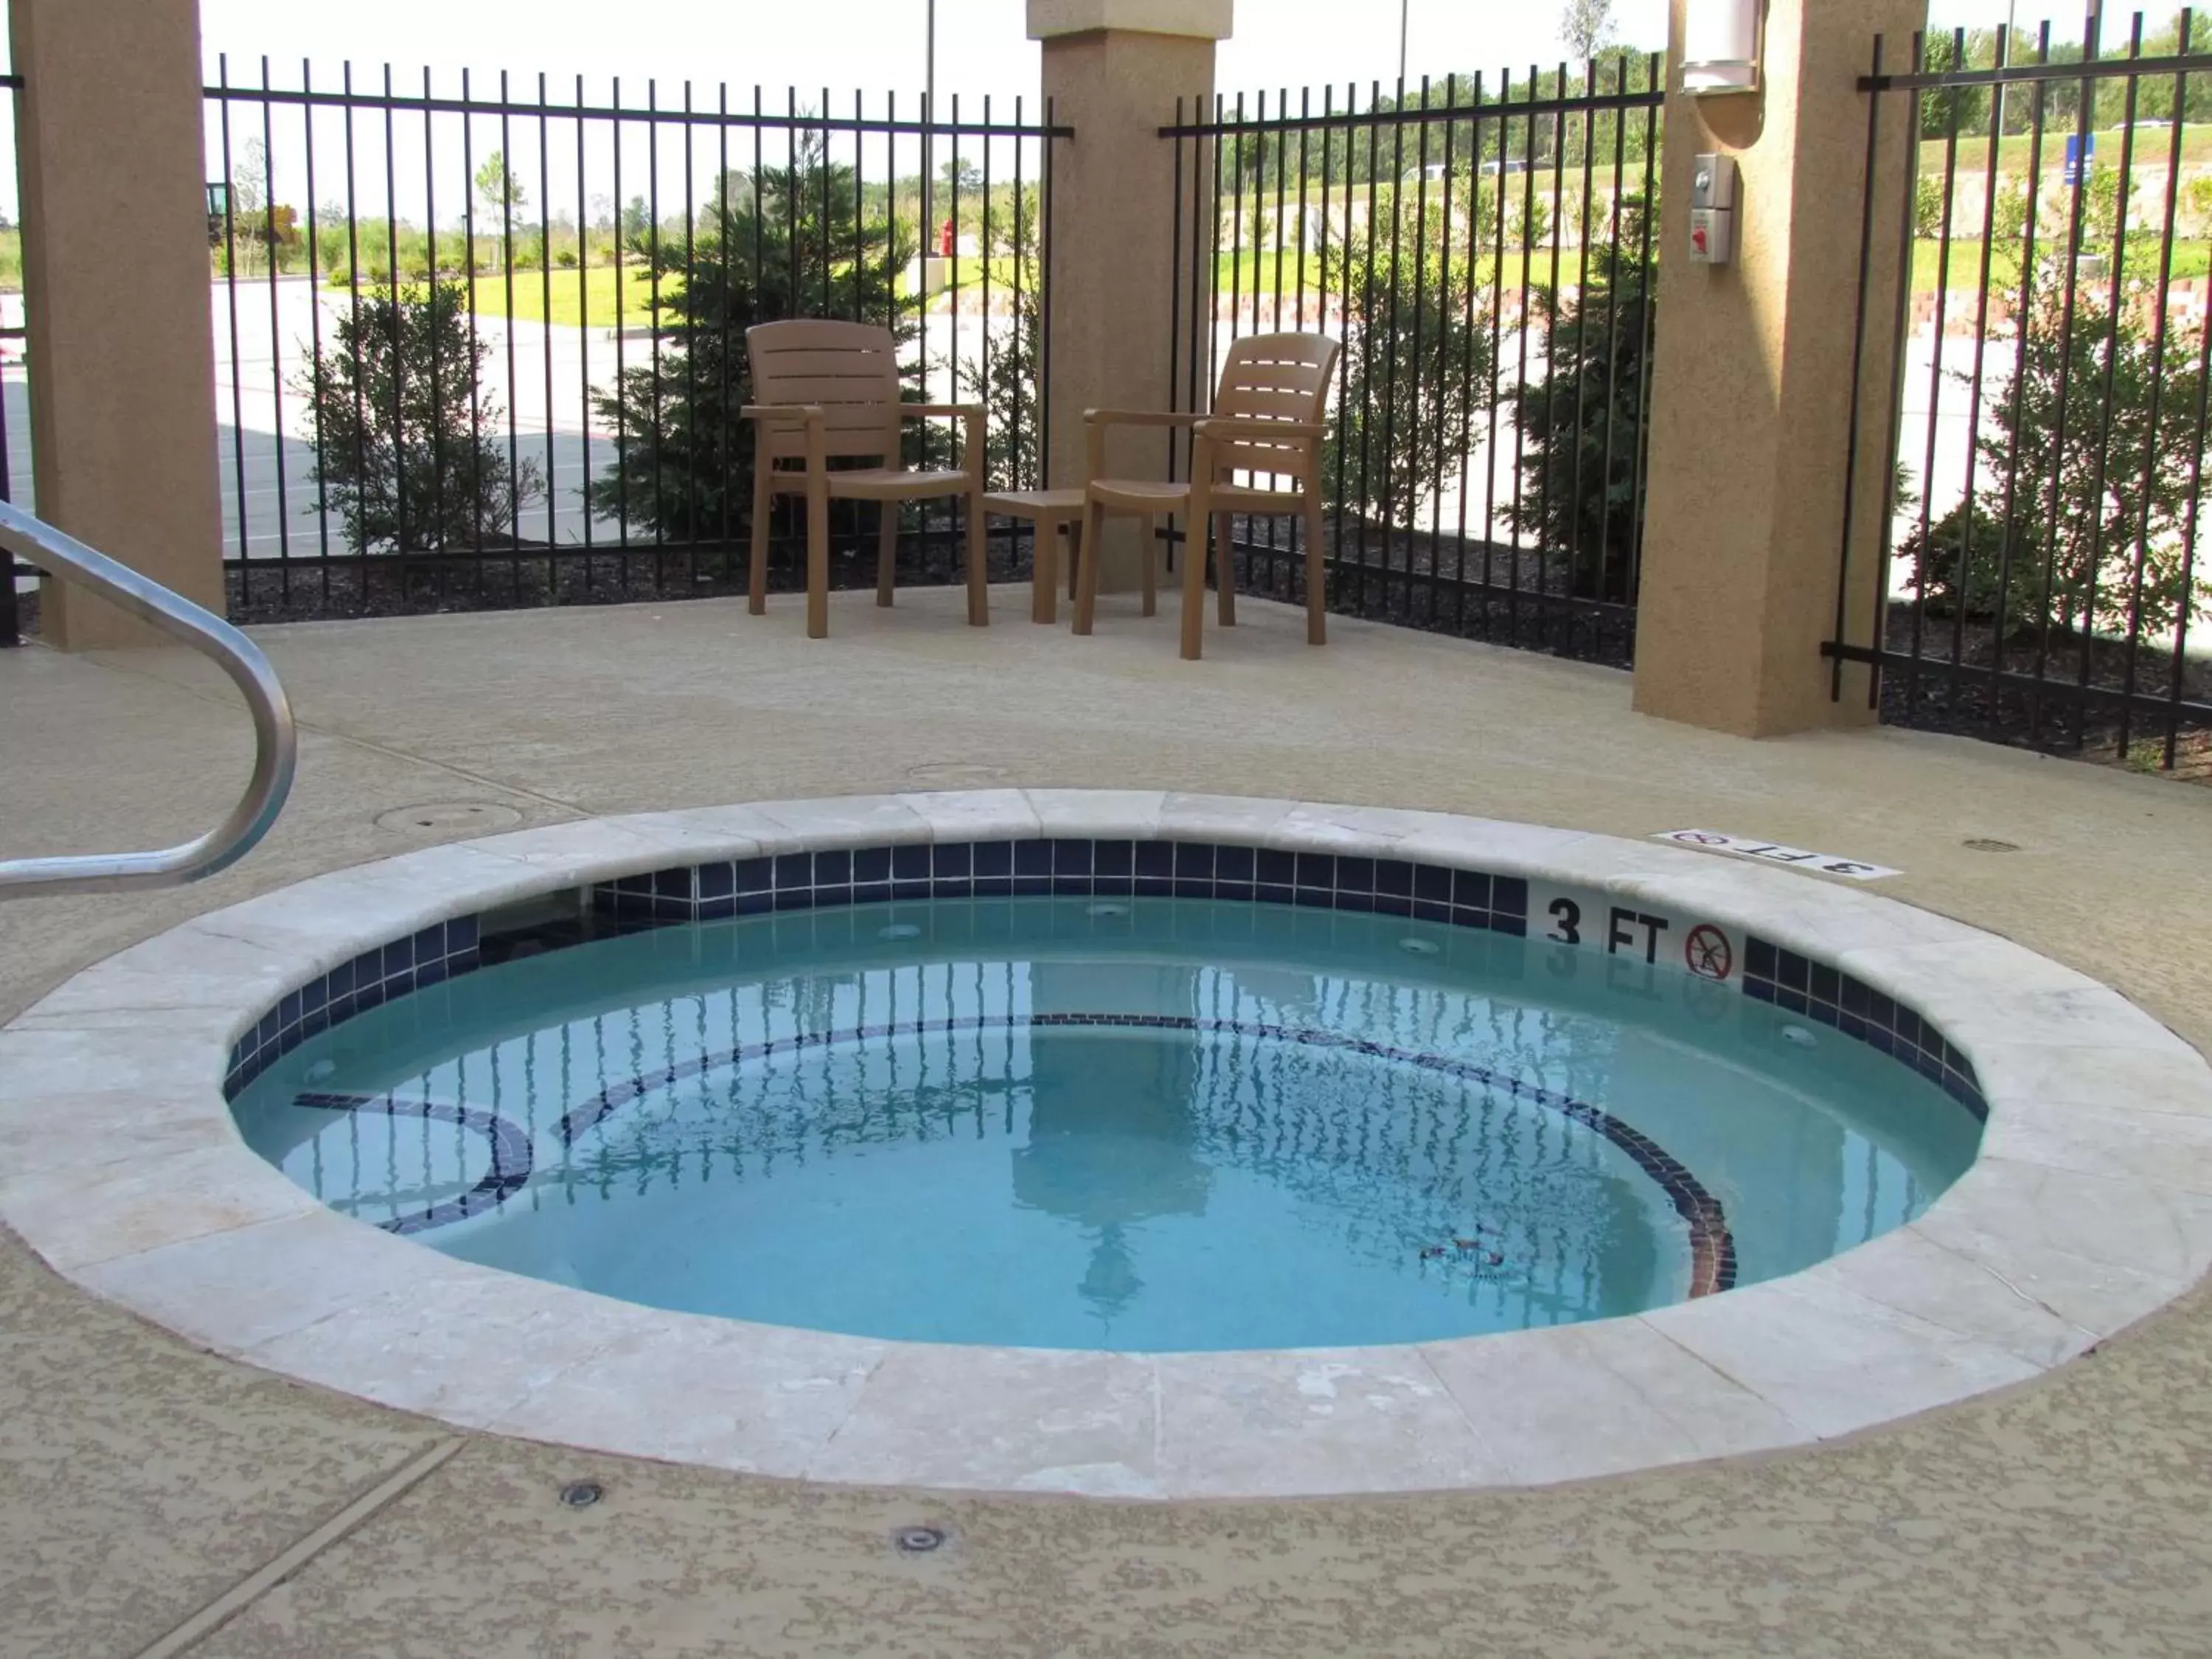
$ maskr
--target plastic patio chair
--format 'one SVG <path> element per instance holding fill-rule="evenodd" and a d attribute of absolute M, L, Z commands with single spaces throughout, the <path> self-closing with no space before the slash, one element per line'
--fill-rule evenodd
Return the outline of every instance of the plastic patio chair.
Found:
<path fill-rule="evenodd" d="M 986 416 L 979 406 L 902 403 L 896 343 L 889 329 L 839 320 L 794 319 L 757 325 L 746 331 L 755 401 L 742 410 L 757 430 L 749 594 L 750 612 L 765 614 L 769 517 L 774 494 L 804 494 L 806 498 L 806 632 L 811 638 L 828 636 L 829 503 L 835 499 L 881 502 L 877 604 L 892 605 L 900 503 L 956 496 L 966 498 L 968 622 L 981 628 L 988 623 L 983 513 Z M 956 470 L 908 470 L 900 462 L 902 421 L 934 416 L 958 416 L 965 421 L 964 466 Z M 860 461 L 869 465 L 832 467 L 832 461 Z"/>
<path fill-rule="evenodd" d="M 1309 643 L 1325 643 L 1325 570 L 1321 542 L 1320 471 L 1325 405 L 1340 344 L 1324 334 L 1274 333 L 1243 337 L 1231 345 L 1210 414 L 1093 410 L 1085 413 L 1088 459 L 1084 546 L 1097 550 L 1106 514 L 1135 514 L 1145 520 L 1146 613 L 1152 614 L 1152 523 L 1161 514 L 1182 517 L 1188 532 L 1183 567 L 1181 655 L 1194 661 L 1200 657 L 1206 535 L 1218 516 L 1220 530 L 1217 577 L 1220 623 L 1235 625 L 1232 514 L 1301 515 L 1305 526 Z M 1114 425 L 1193 428 L 1192 477 L 1183 483 L 1105 477 L 1105 434 Z M 1073 632 L 1089 635 L 1095 615 L 1099 558 L 1085 558 Z M 1290 489 L 1261 486 L 1262 478 L 1290 479 Z"/>

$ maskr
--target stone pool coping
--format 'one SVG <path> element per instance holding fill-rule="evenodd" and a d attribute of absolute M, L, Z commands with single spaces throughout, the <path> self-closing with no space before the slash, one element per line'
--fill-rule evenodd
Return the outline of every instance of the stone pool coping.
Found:
<path fill-rule="evenodd" d="M 823 1481 L 1165 1498 L 1312 1495 L 1540 1484 L 1820 1442 L 2035 1376 L 2174 1297 L 2212 1262 L 2212 1066 L 2117 992 L 1987 933 L 1823 879 L 1645 842 L 1437 814 L 1159 793 L 1001 790 L 762 804 L 589 821 L 439 848 L 319 878 L 190 921 L 81 973 L 0 1032 L 0 1214 L 58 1272 L 206 1347 L 286 1376 L 472 1428 L 623 1454 Z M 1990 1111 L 1981 1158 L 1919 1221 L 1799 1274 L 1626 1319 L 1401 1347 L 1181 1355 L 1058 1352 L 893 1343 L 659 1311 L 471 1266 L 332 1213 L 244 1146 L 220 1090 L 233 1042 L 286 992 L 368 948 L 459 914 L 677 864 L 860 846 L 1053 836 L 1200 840 L 1425 862 L 1521 876 L 1759 935 L 1909 1001 L 1972 1061 Z M 115 1163 L 118 1138 L 145 1156 Z"/>

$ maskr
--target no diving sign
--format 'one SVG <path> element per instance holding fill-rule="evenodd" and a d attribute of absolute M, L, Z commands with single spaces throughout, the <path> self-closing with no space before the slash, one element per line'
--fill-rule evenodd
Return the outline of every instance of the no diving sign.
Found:
<path fill-rule="evenodd" d="M 1653 837 L 1701 851 L 1728 854 L 1857 880 L 1876 880 L 1904 873 L 1893 868 L 1724 833 L 1698 830 L 1681 830 L 1658 833 Z"/>

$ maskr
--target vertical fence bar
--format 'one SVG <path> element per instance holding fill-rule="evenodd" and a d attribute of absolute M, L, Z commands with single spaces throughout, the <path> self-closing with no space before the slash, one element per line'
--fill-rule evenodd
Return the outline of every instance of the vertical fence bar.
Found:
<path fill-rule="evenodd" d="M 301 59 L 301 115 L 307 208 L 308 304 L 311 360 L 309 385 L 315 393 L 310 402 L 314 450 L 319 460 L 316 472 L 319 599 L 325 609 L 330 605 L 331 553 L 330 538 L 328 485 L 319 459 L 326 441 L 321 389 L 323 368 L 320 319 L 323 279 L 320 265 L 320 228 L 319 218 L 311 59 Z"/>
<path fill-rule="evenodd" d="M 592 397 L 589 362 L 589 294 L 591 236 L 587 191 L 586 99 L 584 76 L 574 78 L 579 253 L 577 270 L 580 407 L 581 411 L 582 441 L 580 469 L 583 577 L 583 590 L 587 599 L 595 590 L 594 522 L 599 507 L 590 495 L 591 449 L 592 436 Z M 616 224 L 617 252 L 619 247 L 619 203 Z"/>
<path fill-rule="evenodd" d="M 555 382 L 553 349 L 553 270 L 556 258 L 554 245 L 550 184 L 549 91 L 546 74 L 538 76 L 537 118 L 539 168 L 541 328 L 544 411 L 544 425 L 546 504 L 546 547 L 545 575 L 548 599 L 556 603 L 560 593 L 554 548 L 557 541 L 557 504 L 559 491 L 554 408 Z M 586 228 L 580 220 L 577 228 L 579 266 L 582 264 Z M 580 467 L 580 480 L 587 480 L 587 467 Z M 514 526 L 519 550 L 520 544 L 520 523 Z M 588 410 L 583 415 L 587 427 Z"/>
<path fill-rule="evenodd" d="M 1935 291 L 1931 312 L 1931 346 L 1928 429 L 1920 472 L 1920 518 L 1917 543 L 1922 570 L 1917 571 L 1911 610 L 1910 665 L 1905 676 L 1905 705 L 1907 723 L 1913 721 L 1919 707 L 1928 587 L 1923 574 L 1930 547 L 1937 444 L 1941 428 L 1946 331 L 1952 251 L 1960 100 L 1954 94 L 1948 100 Z M 1914 266 L 1917 264 L 1917 160 L 1915 155 L 1915 222 L 1908 227 L 1908 240 L 1914 246 Z M 1954 32 L 1951 61 L 1954 65 L 1965 63 L 1965 30 Z M 1916 130 L 1924 133 L 1924 121 Z"/>
<path fill-rule="evenodd" d="M 2007 478 L 1998 549 L 1996 609 L 1997 624 L 1993 630 L 1991 707 L 2002 707 L 2008 631 L 2004 620 L 2009 616 L 2013 546 L 2021 463 L 2024 405 L 2016 380 L 2008 398 L 2011 412 L 2007 437 Z M 2041 209 L 2041 172 L 2047 107 L 2045 83 L 2039 79 L 2033 85 L 2020 289 L 2015 312 L 2016 351 L 2024 349 L 2035 289 L 2036 252 Z M 2048 65 L 2051 46 L 2050 24 L 2045 22 L 2039 32 L 2039 64 Z"/>
<path fill-rule="evenodd" d="M 1860 463 L 1865 347 L 1872 275 L 1881 109 L 1884 37 L 1877 34 L 1874 43 L 1869 97 L 1867 148 L 1863 190 L 1861 249 L 1848 408 L 1849 411 L 1843 489 L 1844 500 L 1832 638 L 1839 643 L 1847 640 L 1848 599 Z M 1844 659 L 1838 653 L 1831 661 L 1831 702 L 1841 702 Z M 1911 143 L 1914 125 L 1908 118 L 1905 141 Z"/>
<path fill-rule="evenodd" d="M 1966 649 L 1965 631 L 1978 501 L 1978 466 L 1991 294 L 1994 282 L 1995 230 L 1998 208 L 2005 86 L 2001 80 L 1991 88 L 1990 132 L 1984 161 L 1984 222 L 1967 431 L 1966 471 L 1958 562 L 1947 706 L 1955 718 L 1963 702 L 1962 671 Z M 2006 30 L 2000 27 L 1994 49 L 1996 65 L 2003 66 L 2008 43 Z M 1934 558 L 1933 540 L 1923 543 L 1924 557 Z"/>
<path fill-rule="evenodd" d="M 2156 489 L 2166 378 L 2172 270 L 2180 195 L 2188 78 L 2185 70 L 2174 77 L 2153 342 L 2151 398 L 2139 487 L 2141 503 L 2130 568 L 2127 630 L 2116 750 L 2124 760 L 2131 753 L 2138 657 L 2142 641 L 2145 581 L 2149 571 L 2152 504 Z M 2177 53 L 2187 57 L 2191 43 L 2193 13 L 2185 9 L 2179 19 Z M 2185 586 L 2177 602 L 2176 629 L 2185 629 L 2192 596 Z"/>

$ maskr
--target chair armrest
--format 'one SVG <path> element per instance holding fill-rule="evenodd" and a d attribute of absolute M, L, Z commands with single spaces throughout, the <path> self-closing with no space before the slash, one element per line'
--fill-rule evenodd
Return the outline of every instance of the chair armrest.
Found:
<path fill-rule="evenodd" d="M 1091 408 L 1085 411 L 1084 418 L 1086 424 L 1094 426 L 1126 425 L 1156 427 L 1194 426 L 1206 417 L 1195 412 L 1142 411 Z"/>
<path fill-rule="evenodd" d="M 987 459 L 987 415 L 982 406 L 969 404 L 939 404 L 901 403 L 897 407 L 901 418 L 959 418 L 964 422 L 966 447 L 962 470 L 969 476 L 973 487 L 980 490 L 983 485 L 983 471 Z"/>
<path fill-rule="evenodd" d="M 810 404 L 788 405 L 744 405 L 740 411 L 741 418 L 750 420 L 819 422 L 826 417 L 823 406 Z"/>

